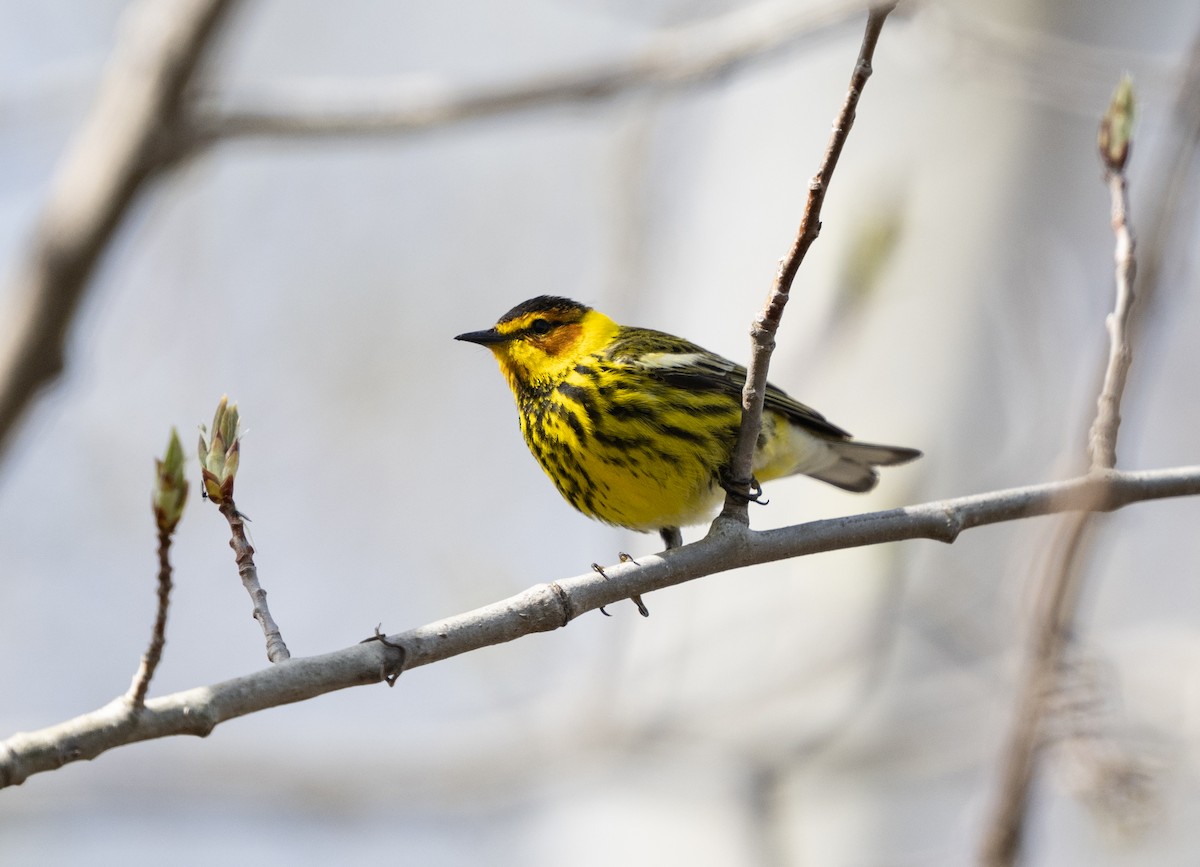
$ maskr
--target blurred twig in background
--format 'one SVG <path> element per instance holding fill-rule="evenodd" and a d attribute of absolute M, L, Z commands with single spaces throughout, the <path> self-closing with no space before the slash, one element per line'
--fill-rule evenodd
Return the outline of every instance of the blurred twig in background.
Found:
<path fill-rule="evenodd" d="M 1003 776 L 983 848 L 982 862 L 989 865 L 1008 865 L 1017 862 L 1038 746 L 1044 739 L 1040 731 L 1044 704 L 1059 690 L 1059 672 L 1078 601 L 1082 555 L 1090 541 L 1091 516 L 1082 513 L 1067 520 L 1060 530 L 1055 547 L 1059 563 L 1048 575 L 1037 610 L 1034 644 L 1010 739 L 1002 762 Z M 1191 212 L 1182 206 L 1187 196 L 1196 196 L 1196 154 L 1200 147 L 1200 34 L 1192 44 L 1171 117 L 1167 148 L 1154 163 L 1147 201 L 1149 215 L 1140 270 L 1142 277 L 1137 288 L 1141 303 L 1118 319 L 1127 344 L 1132 344 L 1145 325 L 1149 311 L 1165 290 L 1160 280 L 1165 255 L 1173 237 L 1187 237 L 1187 227 L 1180 223 Z M 1131 301 L 1128 283 L 1132 283 L 1132 239 L 1125 224 L 1126 195 L 1123 165 L 1118 168 L 1106 160 L 1106 179 L 1113 203 L 1113 225 L 1116 236 L 1116 275 L 1119 303 Z M 1097 442 L 1098 429 L 1094 425 L 1088 447 L 1093 459 L 1115 464 L 1115 419 L 1111 420 L 1112 442 Z M 1122 359 L 1110 355 L 1109 371 Z"/>
<path fill-rule="evenodd" d="M 1024 675 L 1018 691 L 1014 723 L 1001 762 L 999 790 L 991 819 L 986 826 L 981 861 L 989 867 L 1014 864 L 1019 856 L 1024 820 L 1038 752 L 1041 745 L 1048 698 L 1058 689 L 1063 653 L 1068 644 L 1081 589 L 1082 555 L 1093 515 L 1088 510 L 1074 514 L 1065 521 L 1054 544 L 1056 560 L 1039 587 Z M 1132 356 L 1128 327 L 1134 298 L 1135 248 L 1128 218 L 1128 200 L 1125 170 L 1130 150 L 1133 115 L 1133 87 L 1127 76 L 1122 80 L 1100 125 L 1099 148 L 1110 192 L 1115 243 L 1115 304 L 1106 320 L 1110 347 L 1094 420 L 1089 433 L 1087 448 L 1091 475 L 1102 475 L 1115 467 L 1121 402 Z"/>

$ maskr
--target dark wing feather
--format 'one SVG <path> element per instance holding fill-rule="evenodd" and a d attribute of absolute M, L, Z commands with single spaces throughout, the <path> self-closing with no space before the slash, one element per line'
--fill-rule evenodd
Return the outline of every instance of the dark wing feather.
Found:
<path fill-rule="evenodd" d="M 739 401 L 746 378 L 745 368 L 685 340 L 655 330 L 624 327 L 609 349 L 608 355 L 615 360 L 641 365 L 652 376 L 670 385 L 696 391 L 715 391 L 729 394 Z M 850 434 L 829 421 L 820 413 L 792 398 L 782 390 L 768 383 L 764 406 L 783 415 L 790 421 L 814 433 L 837 440 L 846 439 Z M 659 355 L 698 356 L 678 365 L 655 364 L 645 357 Z"/>

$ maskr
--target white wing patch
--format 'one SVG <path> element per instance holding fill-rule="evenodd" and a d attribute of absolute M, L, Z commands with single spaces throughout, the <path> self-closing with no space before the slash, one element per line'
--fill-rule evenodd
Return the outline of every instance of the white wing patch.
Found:
<path fill-rule="evenodd" d="M 644 366 L 650 368 L 665 369 L 685 367 L 694 367 L 707 356 L 700 353 L 674 353 L 659 352 L 642 354 L 637 361 Z"/>

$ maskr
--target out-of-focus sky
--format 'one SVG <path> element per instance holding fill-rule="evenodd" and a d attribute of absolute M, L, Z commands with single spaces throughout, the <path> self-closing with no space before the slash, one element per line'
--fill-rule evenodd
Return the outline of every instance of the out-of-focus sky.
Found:
<path fill-rule="evenodd" d="M 524 449 L 510 396 L 488 352 L 452 341 L 534 294 L 568 294 L 626 322 L 675 332 L 740 361 L 748 355 L 747 329 L 788 246 L 855 58 L 865 15 L 857 15 L 703 85 L 505 115 L 413 135 L 221 141 L 164 178 L 137 203 L 106 254 L 71 333 L 65 375 L 33 405 L 0 466 L 0 738 L 100 707 L 126 688 L 149 635 L 154 605 L 154 526 L 147 506 L 153 466 L 175 424 L 189 446 L 224 392 L 239 403 L 246 427 L 237 503 L 249 515 L 261 578 L 293 654 L 314 654 L 430 621 L 657 546 L 659 540 L 593 524 L 563 503 Z M 976 850 L 1012 705 L 1020 639 L 1055 525 L 1046 520 L 969 531 L 952 548 L 924 541 L 834 554 L 720 575 L 648 596 L 648 621 L 626 604 L 558 630 L 407 673 L 395 688 L 360 688 L 225 724 L 204 741 L 178 738 L 126 747 L 0 793 L 0 863 L 316 863 L 383 858 L 437 865 L 915 865 L 968 863 Z M 910 6 L 886 24 L 859 116 L 826 202 L 823 231 L 798 277 L 772 365 L 772 380 L 864 439 L 918 446 L 927 454 L 860 498 L 800 478 L 774 483 L 752 518 L 759 528 L 1059 478 L 1078 469 L 1103 355 L 1113 276 L 1108 200 L 1094 148 L 1096 121 L 1122 71 L 1133 73 L 1140 103 L 1131 179 L 1135 228 L 1159 206 L 1176 91 L 1200 18 L 1194 2 L 1002 4 L 947 0 Z M 1102 520 L 1088 562 L 1070 698 L 1086 712 L 1065 722 L 1038 778 L 1028 864 L 1191 864 L 1200 841 L 1200 546 L 1197 501 L 1140 505 Z M 725 34 L 820 3 L 632 2 L 357 3 L 244 2 L 226 24 L 202 85 L 216 105 L 235 108 L 297 92 L 328 104 L 384 101 L 395 84 L 464 92 L 631 56 L 669 32 Z M 10 275 L 71 136 L 85 117 L 126 12 L 123 2 L 0 3 L 0 274 Z M 1122 466 L 1146 468 L 1198 463 L 1196 185 L 1191 180 L 1137 349 L 1118 454 Z M 151 695 L 224 680 L 267 664 L 217 510 L 194 498 L 180 529 L 167 647 Z M 1111 770 L 1148 770 L 1154 801 L 1114 803 Z"/>

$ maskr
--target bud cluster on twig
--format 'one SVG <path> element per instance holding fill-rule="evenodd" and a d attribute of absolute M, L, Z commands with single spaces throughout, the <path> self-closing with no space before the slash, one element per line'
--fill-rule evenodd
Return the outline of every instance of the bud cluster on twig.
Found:
<path fill-rule="evenodd" d="M 1102 161 L 1110 172 L 1119 172 L 1124 170 L 1128 157 L 1131 143 L 1134 117 L 1134 91 L 1131 77 L 1125 73 L 1115 89 L 1108 108 L 1101 120 L 1097 138 L 1097 143 Z"/>
<path fill-rule="evenodd" d="M 152 503 L 158 528 L 163 533 L 172 533 L 182 516 L 189 488 L 184 472 L 184 456 L 183 449 L 176 430 L 172 429 L 167 449 L 162 459 L 156 459 L 156 475 L 152 498 Z"/>
<path fill-rule="evenodd" d="M 234 481 L 239 464 L 241 431 L 239 425 L 237 403 L 230 405 L 227 396 L 222 396 L 213 418 L 210 437 L 206 440 L 207 432 L 202 424 L 199 440 L 199 455 L 205 495 L 215 503 L 221 505 L 232 498 Z"/>

